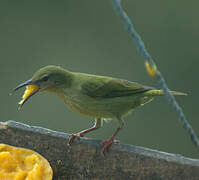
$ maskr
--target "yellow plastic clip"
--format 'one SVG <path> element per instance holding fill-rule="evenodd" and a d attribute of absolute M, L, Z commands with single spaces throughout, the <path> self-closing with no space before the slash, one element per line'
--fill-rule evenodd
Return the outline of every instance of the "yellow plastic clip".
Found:
<path fill-rule="evenodd" d="M 151 66 L 147 60 L 145 63 L 145 65 L 146 69 L 149 75 L 153 77 L 155 77 L 157 74 L 157 67 L 155 65 Z"/>

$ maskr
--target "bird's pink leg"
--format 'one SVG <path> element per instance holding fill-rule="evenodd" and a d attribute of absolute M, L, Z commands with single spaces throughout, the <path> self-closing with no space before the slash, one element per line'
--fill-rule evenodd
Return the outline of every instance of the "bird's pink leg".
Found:
<path fill-rule="evenodd" d="M 79 138 L 84 136 L 86 134 L 92 131 L 98 129 L 96 127 L 92 127 L 92 128 L 87 129 L 77 133 L 72 133 L 68 141 L 68 145 L 69 144 L 76 138 L 79 139 Z"/>
<path fill-rule="evenodd" d="M 84 130 L 74 134 L 75 133 L 72 133 L 69 139 L 67 144 L 70 145 L 71 141 L 72 143 L 75 138 L 79 139 L 79 138 L 84 136 L 86 134 L 97 129 L 101 127 L 101 119 L 99 118 L 97 119 L 96 120 L 95 125 L 91 128 Z"/>
<path fill-rule="evenodd" d="M 100 144 L 104 145 L 102 151 L 103 155 L 105 153 L 112 143 L 119 143 L 119 140 L 114 140 L 115 137 L 121 129 L 121 127 L 118 127 L 114 134 L 107 140 L 101 142 L 103 143 Z"/>

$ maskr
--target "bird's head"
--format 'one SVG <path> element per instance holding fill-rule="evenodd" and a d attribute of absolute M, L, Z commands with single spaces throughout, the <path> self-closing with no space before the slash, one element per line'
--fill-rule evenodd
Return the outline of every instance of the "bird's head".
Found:
<path fill-rule="evenodd" d="M 55 92 L 55 93 L 60 91 L 64 88 L 65 88 L 69 87 L 72 79 L 71 72 L 67 71 L 64 69 L 58 66 L 47 66 L 43 68 L 42 68 L 35 73 L 32 78 L 20 84 L 15 88 L 12 90 L 15 91 L 26 86 L 26 91 L 25 91 L 22 99 L 19 103 L 20 107 L 33 95 L 40 91 L 46 91 Z"/>

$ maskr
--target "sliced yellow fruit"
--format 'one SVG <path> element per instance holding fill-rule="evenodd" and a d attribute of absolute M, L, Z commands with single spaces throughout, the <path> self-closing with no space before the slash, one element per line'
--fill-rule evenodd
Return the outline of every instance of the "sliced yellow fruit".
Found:
<path fill-rule="evenodd" d="M 43 157 L 39 154 L 31 150 L 23 148 L 19 148 L 12 146 L 11 146 L 4 144 L 0 144 L 0 180 L 52 180 L 53 174 L 52 168 L 50 166 L 49 162 Z"/>

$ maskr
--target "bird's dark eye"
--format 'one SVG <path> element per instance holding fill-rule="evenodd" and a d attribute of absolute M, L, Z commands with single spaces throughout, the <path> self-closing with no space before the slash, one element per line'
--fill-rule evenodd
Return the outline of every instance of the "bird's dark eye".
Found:
<path fill-rule="evenodd" d="M 48 76 L 44 76 L 42 79 L 44 81 L 46 81 L 50 78 Z"/>

